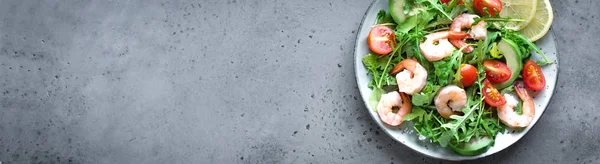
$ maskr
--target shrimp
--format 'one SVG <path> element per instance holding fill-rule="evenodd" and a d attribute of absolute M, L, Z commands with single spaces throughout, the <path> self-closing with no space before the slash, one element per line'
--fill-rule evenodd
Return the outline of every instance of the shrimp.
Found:
<path fill-rule="evenodd" d="M 534 117 L 535 111 L 534 103 L 532 99 L 529 95 L 526 89 L 524 88 L 522 83 L 515 83 L 515 90 L 520 98 L 523 102 L 522 107 L 522 115 L 518 115 L 514 110 L 518 102 L 515 97 L 509 94 L 505 94 L 504 96 L 506 100 L 506 104 L 499 107 L 497 107 L 497 111 L 499 119 L 507 126 L 513 128 L 521 128 L 526 127 L 530 124 Z"/>
<path fill-rule="evenodd" d="M 450 86 L 443 87 L 439 92 L 435 98 L 434 103 L 435 101 L 435 106 L 439 114 L 443 117 L 447 119 L 449 119 L 451 115 L 457 114 L 455 113 L 457 112 L 461 112 L 462 108 L 466 107 L 467 99 L 466 101 L 467 98 L 465 90 L 455 85 L 448 85 Z"/>
<path fill-rule="evenodd" d="M 408 114 L 411 113 L 412 105 L 410 100 L 406 94 L 393 91 L 382 95 L 380 101 L 377 106 L 377 110 L 378 114 L 383 122 L 392 126 L 396 126 L 400 125 L 403 121 L 403 117 Z M 394 107 L 399 107 L 399 109 L 395 114 L 392 109 Z"/>
<path fill-rule="evenodd" d="M 455 47 L 460 48 L 465 47 L 462 52 L 469 53 L 475 49 L 471 46 L 466 44 L 463 39 L 470 36 L 472 39 L 478 40 L 485 39 L 487 36 L 486 22 L 482 20 L 474 26 L 471 25 L 475 22 L 474 18 L 479 18 L 479 16 L 472 14 L 461 14 L 453 20 L 453 22 L 450 27 L 450 34 L 452 38 L 449 40 Z M 462 28 L 471 28 L 470 34 L 468 35 L 462 32 Z"/>
<path fill-rule="evenodd" d="M 427 79 L 427 72 L 416 60 L 412 59 L 404 59 L 393 68 L 390 72 L 391 75 L 396 74 L 396 79 L 398 86 L 399 91 L 411 95 L 418 93 L 425 87 Z"/>
<path fill-rule="evenodd" d="M 440 60 L 448 56 L 451 56 L 454 50 L 455 50 L 454 46 L 450 43 L 448 39 L 449 35 L 449 31 L 439 31 L 441 32 L 432 33 L 425 36 L 426 40 L 419 45 L 422 54 L 427 60 L 432 62 Z"/>

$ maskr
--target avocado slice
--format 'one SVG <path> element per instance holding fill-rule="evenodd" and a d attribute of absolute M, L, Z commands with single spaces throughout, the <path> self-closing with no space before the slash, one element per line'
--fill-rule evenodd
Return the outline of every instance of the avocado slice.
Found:
<path fill-rule="evenodd" d="M 498 90 L 508 87 L 512 85 L 513 83 L 518 77 L 519 76 L 523 66 L 522 60 L 521 59 L 522 55 L 516 43 L 511 40 L 503 38 L 502 38 L 500 42 L 498 44 L 498 49 L 503 52 L 504 58 L 506 59 L 506 63 L 508 67 L 511 71 L 512 72 L 511 77 L 507 81 L 497 84 L 495 84 L 495 88 L 500 89 Z"/>
<path fill-rule="evenodd" d="M 477 139 L 473 138 L 467 143 L 462 143 L 458 145 L 450 144 L 449 145 L 450 148 L 460 155 L 473 156 L 481 154 L 487 151 L 488 148 L 493 144 L 493 140 L 487 137 Z"/>
<path fill-rule="evenodd" d="M 388 10 L 394 21 L 398 24 L 402 23 L 406 18 L 407 17 L 405 13 L 404 15 L 404 10 L 405 0 L 389 0 L 389 10 Z"/>

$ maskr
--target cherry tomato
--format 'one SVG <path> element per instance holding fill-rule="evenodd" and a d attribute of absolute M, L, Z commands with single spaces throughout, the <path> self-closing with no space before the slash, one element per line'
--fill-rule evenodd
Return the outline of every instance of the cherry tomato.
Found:
<path fill-rule="evenodd" d="M 536 63 L 531 60 L 530 60 L 525 63 L 525 64 L 522 71 L 522 76 L 526 87 L 531 90 L 542 90 L 546 85 L 545 77 L 540 67 Z"/>
<path fill-rule="evenodd" d="M 486 79 L 493 83 L 499 83 L 504 82 L 510 79 L 512 73 L 506 64 L 502 62 L 495 60 L 484 60 L 483 64 L 485 68 L 486 75 Z"/>
<path fill-rule="evenodd" d="M 484 83 L 483 90 L 484 100 L 488 105 L 496 107 L 506 104 L 506 100 L 505 99 L 497 89 L 490 83 L 488 79 L 484 79 Z"/>
<path fill-rule="evenodd" d="M 392 48 L 389 43 L 393 43 L 395 46 L 395 35 L 391 28 L 388 27 L 384 25 L 380 25 L 372 28 L 369 34 L 367 39 L 368 43 L 368 45 L 371 51 L 379 55 L 384 55 L 388 54 L 392 52 Z"/>
<path fill-rule="evenodd" d="M 465 87 L 471 86 L 475 81 L 477 78 L 477 69 L 473 66 L 469 64 L 462 64 L 460 67 L 460 73 L 462 77 L 461 80 L 462 85 Z"/>
<path fill-rule="evenodd" d="M 496 16 L 496 10 L 499 14 L 502 9 L 502 4 L 500 0 L 473 0 L 473 5 L 475 9 L 480 15 L 485 16 L 484 8 L 487 8 L 487 12 L 492 16 Z"/>
<path fill-rule="evenodd" d="M 440 0 L 441 3 L 445 4 L 449 4 L 452 0 Z M 462 0 L 461 0 L 459 0 L 457 4 L 459 5 L 464 3 L 463 2 Z"/>

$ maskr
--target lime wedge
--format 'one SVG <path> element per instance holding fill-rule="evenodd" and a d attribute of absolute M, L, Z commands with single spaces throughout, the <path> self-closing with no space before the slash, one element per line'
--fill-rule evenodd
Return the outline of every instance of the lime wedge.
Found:
<path fill-rule="evenodd" d="M 509 22 L 506 27 L 516 31 L 520 30 L 530 23 L 533 19 L 535 15 L 536 10 L 536 6 L 539 0 L 502 0 L 503 6 L 501 12 L 498 14 L 502 17 L 508 17 L 516 19 L 522 19 L 525 21 L 519 22 Z"/>
<path fill-rule="evenodd" d="M 533 42 L 538 40 L 544 36 L 549 30 L 552 24 L 553 20 L 553 13 L 551 5 L 549 0 L 540 0 L 537 5 L 536 13 L 535 14 L 535 18 L 526 26 L 522 29 L 518 31 L 530 40 Z"/>

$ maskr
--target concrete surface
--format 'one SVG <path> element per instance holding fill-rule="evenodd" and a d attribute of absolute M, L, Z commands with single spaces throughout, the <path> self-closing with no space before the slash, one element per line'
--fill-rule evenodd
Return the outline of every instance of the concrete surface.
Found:
<path fill-rule="evenodd" d="M 361 100 L 355 80 L 352 54 L 356 32 L 363 15 L 371 1 L 355 0 L 320 1 L 228 0 L 161 0 L 94 1 L 84 0 L 62 1 L 2 0 L 0 5 L 0 162 L 5 163 L 432 163 L 445 162 L 425 157 L 390 139 L 374 124 Z M 599 90 L 597 84 L 600 40 L 599 36 L 600 2 L 593 0 L 553 1 L 555 15 L 554 31 L 557 38 L 560 63 L 558 86 L 549 108 L 534 129 L 515 145 L 490 157 L 472 163 L 600 163 Z"/>

